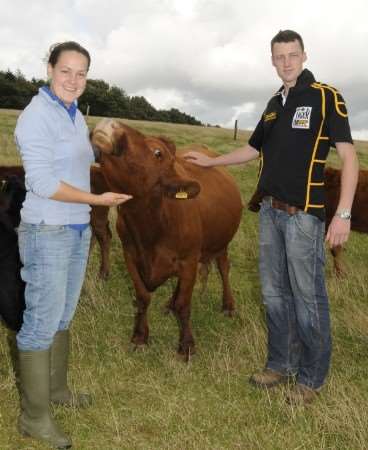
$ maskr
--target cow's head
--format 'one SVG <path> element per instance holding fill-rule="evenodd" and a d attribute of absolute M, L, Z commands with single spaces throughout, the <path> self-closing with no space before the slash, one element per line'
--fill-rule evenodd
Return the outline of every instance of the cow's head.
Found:
<path fill-rule="evenodd" d="M 101 153 L 101 164 L 107 181 L 112 189 L 130 194 L 134 197 L 140 197 L 152 194 L 163 194 L 174 199 L 186 199 L 195 197 L 200 192 L 200 187 L 197 181 L 186 179 L 178 173 L 175 163 L 175 144 L 166 138 L 146 136 L 118 120 L 112 119 L 104 119 L 99 122 L 91 133 L 91 142 Z"/>

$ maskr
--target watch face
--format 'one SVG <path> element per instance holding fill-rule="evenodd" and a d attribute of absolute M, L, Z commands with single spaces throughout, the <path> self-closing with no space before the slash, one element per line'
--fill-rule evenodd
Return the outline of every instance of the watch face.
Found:
<path fill-rule="evenodd" d="M 351 213 L 348 211 L 342 211 L 335 214 L 337 215 L 337 216 L 343 219 L 347 219 L 347 220 L 351 218 Z"/>

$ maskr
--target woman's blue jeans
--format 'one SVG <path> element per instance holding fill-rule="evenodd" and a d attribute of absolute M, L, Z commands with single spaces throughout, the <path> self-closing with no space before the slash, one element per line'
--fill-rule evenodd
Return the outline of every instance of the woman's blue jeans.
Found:
<path fill-rule="evenodd" d="M 17 343 L 20 350 L 27 351 L 44 350 L 49 348 L 57 331 L 68 329 L 75 312 L 84 278 L 88 256 L 91 234 L 90 226 L 81 232 L 64 225 L 29 224 L 21 222 L 18 231 L 20 256 L 23 266 L 21 270 L 21 277 L 26 282 L 25 295 L 26 307 L 23 318 L 23 324 L 17 336 Z"/>
<path fill-rule="evenodd" d="M 325 254 L 324 249 L 324 223 L 314 216 L 302 212 L 292 215 L 272 207 L 269 200 L 263 200 L 260 213 L 260 272 L 263 298 L 266 309 L 266 316 L 268 331 L 268 355 L 266 367 L 280 373 L 297 375 L 297 382 L 314 389 L 320 388 L 324 383 L 328 373 L 331 355 L 331 343 L 329 309 L 324 277 Z"/>

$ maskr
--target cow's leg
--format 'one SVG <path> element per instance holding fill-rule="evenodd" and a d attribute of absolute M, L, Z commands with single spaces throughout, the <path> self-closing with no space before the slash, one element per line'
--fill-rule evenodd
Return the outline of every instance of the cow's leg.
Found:
<path fill-rule="evenodd" d="M 170 299 L 167 303 L 165 307 L 165 313 L 168 314 L 171 312 L 174 312 L 174 308 L 176 299 L 179 292 L 179 287 L 180 283 L 178 282 L 174 291 Z"/>
<path fill-rule="evenodd" d="M 126 229 L 125 223 L 121 213 L 119 210 L 116 225 L 116 229 L 122 244 L 123 251 L 127 269 L 132 280 L 135 291 L 135 302 L 134 306 L 136 307 L 135 322 L 131 342 L 137 346 L 141 346 L 148 343 L 149 334 L 149 330 L 147 316 L 147 310 L 150 303 L 151 295 L 146 288 L 138 271 L 134 260 L 126 249 L 129 245 L 128 241 L 129 235 Z"/>
<path fill-rule="evenodd" d="M 188 362 L 191 354 L 194 354 L 195 350 L 195 345 L 190 322 L 191 304 L 191 300 L 193 289 L 195 283 L 197 271 L 197 263 L 192 262 L 181 271 L 176 291 L 176 295 L 172 304 L 174 314 L 178 321 L 180 331 L 178 353 L 185 356 L 185 358 Z"/>
<path fill-rule="evenodd" d="M 222 310 L 225 315 L 232 316 L 234 312 L 235 308 L 235 304 L 229 280 L 229 274 L 230 264 L 227 252 L 227 248 L 216 258 L 216 263 L 220 274 L 222 279 L 223 287 L 223 297 Z"/>
<path fill-rule="evenodd" d="M 93 240 L 96 239 L 99 245 L 100 249 L 100 258 L 101 256 L 100 265 L 99 276 L 103 279 L 107 279 L 109 275 L 110 269 L 109 255 L 110 251 L 110 246 L 112 235 L 109 225 L 108 215 L 109 211 L 109 207 L 99 206 L 93 206 L 91 210 L 91 224 L 93 235 Z"/>
<path fill-rule="evenodd" d="M 134 263 L 128 255 L 125 255 L 126 264 L 134 285 L 136 298 L 135 305 L 136 309 L 135 322 L 131 342 L 138 346 L 148 344 L 149 330 L 147 316 L 147 311 L 150 303 L 151 295 L 146 289 Z"/>
<path fill-rule="evenodd" d="M 343 249 L 340 245 L 330 249 L 332 256 L 333 256 L 334 270 L 337 277 L 340 278 L 344 277 L 346 275 L 346 271 L 342 262 L 341 254 Z"/>
<path fill-rule="evenodd" d="M 201 297 L 207 290 L 208 278 L 210 271 L 210 263 L 201 263 L 199 267 L 198 273 L 200 282 L 200 287 L 201 285 L 200 291 Z"/>

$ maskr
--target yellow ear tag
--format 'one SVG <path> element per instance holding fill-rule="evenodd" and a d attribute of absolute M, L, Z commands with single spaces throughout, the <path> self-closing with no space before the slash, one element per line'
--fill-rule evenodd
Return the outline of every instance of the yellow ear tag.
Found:
<path fill-rule="evenodd" d="M 175 194 L 175 198 L 180 199 L 188 199 L 188 193 L 184 191 L 179 191 Z"/>

